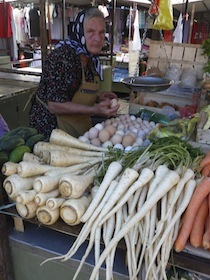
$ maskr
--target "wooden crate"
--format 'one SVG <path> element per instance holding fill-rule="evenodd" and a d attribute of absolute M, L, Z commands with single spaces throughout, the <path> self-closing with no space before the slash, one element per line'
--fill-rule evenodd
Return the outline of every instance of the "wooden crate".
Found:
<path fill-rule="evenodd" d="M 197 72 L 202 70 L 208 59 L 202 55 L 202 50 L 201 45 L 197 44 L 184 44 L 168 42 L 157 41 L 151 40 L 149 49 L 148 60 L 148 68 L 153 67 L 157 67 L 164 75 L 169 65 L 175 65 L 181 69 L 188 68 L 192 68 Z"/>

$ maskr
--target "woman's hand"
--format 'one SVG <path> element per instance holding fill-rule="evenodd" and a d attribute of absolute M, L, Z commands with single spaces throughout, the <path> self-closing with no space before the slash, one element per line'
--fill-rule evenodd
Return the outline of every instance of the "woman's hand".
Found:
<path fill-rule="evenodd" d="M 111 107 L 112 102 L 111 101 L 107 99 L 108 100 L 102 101 L 94 106 L 95 108 L 94 112 L 95 111 L 94 115 L 103 116 L 101 117 L 106 117 L 108 118 L 116 115 L 118 110 L 120 106 L 119 104 L 115 105 L 117 106 Z"/>
<path fill-rule="evenodd" d="M 118 100 L 118 98 L 116 94 L 112 92 L 110 92 L 104 91 L 106 92 L 102 92 L 99 97 L 98 100 L 99 102 L 107 100 L 116 99 Z"/>

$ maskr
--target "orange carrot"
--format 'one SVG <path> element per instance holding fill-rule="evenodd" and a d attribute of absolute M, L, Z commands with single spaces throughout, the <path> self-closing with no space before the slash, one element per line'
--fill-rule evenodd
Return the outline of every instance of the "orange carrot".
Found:
<path fill-rule="evenodd" d="M 208 206 L 208 200 L 206 196 L 201 206 L 198 211 L 194 221 L 192 229 L 190 235 L 190 243 L 193 247 L 197 248 L 202 246 L 202 242 L 205 229 L 205 223 L 208 216 L 209 209 Z"/>
<path fill-rule="evenodd" d="M 210 163 L 206 165 L 201 169 L 201 172 L 202 176 L 210 176 Z"/>
<path fill-rule="evenodd" d="M 190 235 L 195 218 L 200 207 L 205 198 L 209 195 L 210 191 L 210 177 L 203 177 L 203 178 L 198 184 L 192 196 L 184 215 L 182 220 L 182 224 L 176 240 L 174 244 L 174 247 L 175 251 L 179 252 L 183 250 Z"/>
<path fill-rule="evenodd" d="M 208 215 L 206 221 L 204 234 L 203 237 L 202 244 L 204 249 L 210 249 L 210 193 L 208 196 L 208 212 L 209 210 Z"/>
<path fill-rule="evenodd" d="M 200 169 L 201 169 L 208 164 L 210 164 L 210 153 L 208 152 L 201 160 L 199 165 Z"/>

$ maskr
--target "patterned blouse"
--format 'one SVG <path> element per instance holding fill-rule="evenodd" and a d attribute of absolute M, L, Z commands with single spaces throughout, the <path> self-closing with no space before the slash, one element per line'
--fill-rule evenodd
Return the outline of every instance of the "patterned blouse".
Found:
<path fill-rule="evenodd" d="M 60 102 L 64 102 L 71 101 L 74 95 L 78 89 L 81 83 L 82 77 L 82 72 L 80 56 L 76 54 L 74 49 L 70 46 L 65 44 L 51 52 L 45 62 L 42 75 L 38 89 L 36 93 L 40 100 L 46 104 L 47 104 L 47 101 Z M 38 101 L 35 96 L 33 96 L 32 103 L 29 115 L 30 122 L 30 126 L 36 128 L 38 132 L 44 134 L 46 138 L 49 138 L 51 131 L 57 127 L 56 116 L 50 113 L 46 107 Z M 91 66 L 91 62 L 84 68 L 86 81 L 92 82 L 96 73 Z"/>

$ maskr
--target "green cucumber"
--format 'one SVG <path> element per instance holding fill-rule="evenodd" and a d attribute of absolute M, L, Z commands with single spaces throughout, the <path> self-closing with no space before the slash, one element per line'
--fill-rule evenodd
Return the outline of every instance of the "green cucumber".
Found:
<path fill-rule="evenodd" d="M 0 150 L 3 151 L 8 151 L 8 152 L 13 150 L 13 149 L 17 147 L 25 144 L 25 140 L 21 137 L 17 135 L 11 136 L 7 135 L 9 136 L 7 136 L 0 138 Z"/>
<path fill-rule="evenodd" d="M 32 151 L 31 150 L 28 146 L 24 145 L 17 147 L 11 151 L 11 153 L 9 155 L 9 161 L 16 163 L 20 162 L 21 161 L 24 154 L 24 153 L 28 152 Z"/>
<path fill-rule="evenodd" d="M 32 150 L 34 146 L 37 142 L 45 140 L 44 139 L 44 135 L 42 134 L 37 134 L 32 136 L 26 140 L 26 145 Z"/>

